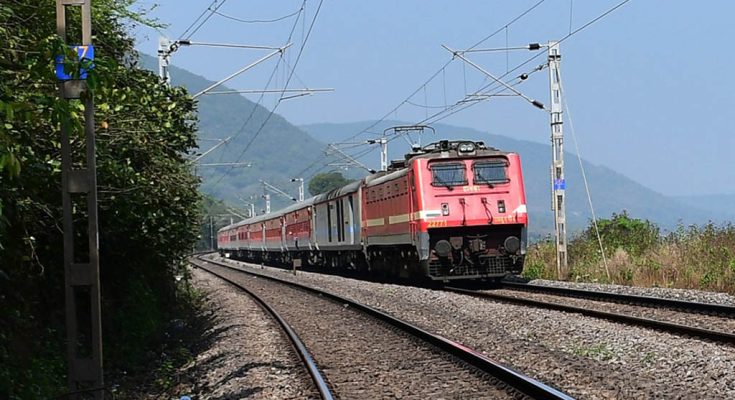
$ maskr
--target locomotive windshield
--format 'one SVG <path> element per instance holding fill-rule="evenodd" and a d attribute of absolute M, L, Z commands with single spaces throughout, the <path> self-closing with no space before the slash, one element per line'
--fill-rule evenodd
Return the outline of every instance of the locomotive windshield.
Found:
<path fill-rule="evenodd" d="M 487 161 L 477 162 L 473 164 L 474 174 L 474 184 L 487 184 L 491 185 L 494 184 L 507 183 L 509 180 L 506 174 L 506 170 L 507 162 L 504 160 L 489 160 Z"/>
<path fill-rule="evenodd" d="M 460 186 L 467 185 L 467 181 L 465 175 L 465 166 L 461 163 L 442 163 L 438 164 L 432 164 L 430 168 L 431 168 L 433 178 L 432 185 L 437 186 L 443 186 L 450 188 L 453 186 Z"/>

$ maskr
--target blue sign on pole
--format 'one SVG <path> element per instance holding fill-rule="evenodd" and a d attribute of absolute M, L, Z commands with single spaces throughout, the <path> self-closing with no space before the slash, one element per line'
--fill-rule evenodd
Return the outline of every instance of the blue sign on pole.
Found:
<path fill-rule="evenodd" d="M 80 62 L 85 60 L 92 61 L 94 60 L 94 45 L 85 45 L 83 46 L 72 46 L 71 48 L 76 51 L 78 58 Z M 64 72 L 64 56 L 62 55 L 56 56 L 55 65 L 57 79 L 64 81 L 72 79 L 72 76 Z M 87 78 L 87 68 L 81 68 L 79 78 L 83 80 Z M 89 64 L 89 69 L 93 68 L 93 64 Z"/>
<path fill-rule="evenodd" d="M 566 188 L 566 184 L 565 179 L 556 179 L 554 180 L 554 184 L 553 186 L 554 190 L 565 190 Z"/>

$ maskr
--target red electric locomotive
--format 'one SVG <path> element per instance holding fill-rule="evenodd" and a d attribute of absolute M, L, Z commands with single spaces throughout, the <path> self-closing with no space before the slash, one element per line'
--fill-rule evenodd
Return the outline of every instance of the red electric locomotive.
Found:
<path fill-rule="evenodd" d="M 222 251 L 248 260 L 287 263 L 296 260 L 313 266 L 362 269 L 383 274 L 407 277 L 423 277 L 443 281 L 462 279 L 498 279 L 510 274 L 521 272 L 525 255 L 528 221 L 520 159 L 516 153 L 503 152 L 486 146 L 481 142 L 444 140 L 429 145 L 406 155 L 404 160 L 393 162 L 389 171 L 377 173 L 339 189 L 312 198 L 281 211 L 256 217 L 221 229 L 218 243 Z"/>

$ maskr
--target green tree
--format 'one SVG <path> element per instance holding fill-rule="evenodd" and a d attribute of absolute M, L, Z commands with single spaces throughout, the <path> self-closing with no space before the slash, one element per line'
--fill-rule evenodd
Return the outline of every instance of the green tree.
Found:
<path fill-rule="evenodd" d="M 177 301 L 175 276 L 185 274 L 183 259 L 196 240 L 200 216 L 198 184 L 186 156 L 196 144 L 195 103 L 182 88 L 168 88 L 153 74 L 136 68 L 133 41 L 127 32 L 130 22 L 146 22 L 143 15 L 129 12 L 133 0 L 96 0 L 92 2 L 95 43 L 95 67 L 88 77 L 89 95 L 94 96 L 98 169 L 100 256 L 106 367 L 130 368 L 160 335 Z M 50 398 L 65 390 L 63 291 L 64 286 L 59 142 L 61 121 L 69 123 L 73 156 L 80 160 L 85 151 L 82 140 L 82 102 L 59 100 L 53 63 L 56 55 L 69 52 L 55 34 L 55 0 L 0 2 L 0 192 L 0 362 L 0 398 Z M 79 36 L 78 9 L 72 9 L 68 18 L 70 37 Z M 84 207 L 77 207 L 76 222 L 84 221 Z M 76 242 L 85 244 L 81 231 Z M 69 65 L 66 69 L 78 70 L 79 65 Z"/>
<path fill-rule="evenodd" d="M 314 176 L 309 183 L 308 188 L 309 192 L 314 196 L 320 194 L 328 192 L 332 190 L 346 185 L 353 181 L 346 179 L 340 172 L 329 172 L 325 173 L 321 173 Z"/>

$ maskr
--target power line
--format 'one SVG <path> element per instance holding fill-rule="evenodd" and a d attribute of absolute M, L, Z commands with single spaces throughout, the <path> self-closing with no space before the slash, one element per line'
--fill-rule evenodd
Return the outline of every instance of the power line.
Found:
<path fill-rule="evenodd" d="M 499 85 L 495 82 L 490 82 L 472 94 L 450 106 L 445 110 L 440 111 L 416 124 L 435 123 L 457 113 L 475 105 L 499 93 L 489 93 L 499 88 Z M 557 43 L 561 43 L 602 19 L 630 1 L 631 0 L 624 0 L 604 12 L 568 34 L 560 39 Z M 538 53 L 524 61 L 505 73 L 499 76 L 499 79 L 503 79 L 514 72 L 538 58 L 546 53 Z M 501 31 L 506 27 L 502 27 L 494 32 L 468 49 L 469 50 L 477 46 Z M 390 112 L 391 113 L 410 100 L 423 86 L 423 84 L 413 93 Z M 482 95 L 488 96 L 487 98 L 475 101 L 467 101 L 467 97 Z M 514 22 L 542 3 L 542 0 L 534 5 L 520 16 L 514 19 Z M 383 120 L 385 117 L 370 126 L 369 130 Z M 450 113 L 437 119 L 436 117 L 448 111 Z M 539 71 L 539 66 L 526 75 Z M 512 85 L 515 86 L 523 81 L 519 81 Z M 441 68 L 447 67 L 448 63 Z M 388 140 L 393 141 L 395 137 Z M 371 151 L 375 150 L 372 147 Z M 354 135 L 353 138 L 358 135 Z"/>
<path fill-rule="evenodd" d="M 190 34 L 186 37 L 187 41 L 189 39 L 201 29 L 204 25 L 214 14 L 220 8 L 224 5 L 227 0 L 222 0 L 222 2 L 218 4 L 217 4 L 213 9 L 211 5 L 204 11 L 210 11 L 209 15 L 207 15 L 195 29 L 189 33 Z M 214 2 L 217 3 L 217 1 Z"/>
<path fill-rule="evenodd" d="M 216 4 L 219 0 L 213 0 L 211 4 L 206 8 L 205 8 L 199 16 L 193 21 L 179 37 L 184 37 L 195 24 L 200 21 L 200 20 L 210 9 L 212 5 Z"/>
<path fill-rule="evenodd" d="M 406 98 L 376 121 L 367 127 L 343 140 L 343 142 L 352 140 L 358 136 L 368 132 L 396 112 L 401 107 L 406 104 L 410 104 L 415 105 L 410 100 L 436 78 L 440 73 L 445 79 L 445 69 L 453 62 L 454 57 L 446 62 L 434 73 Z M 498 34 L 522 18 L 542 4 L 546 0 L 539 0 L 533 5 L 512 19 L 503 26 L 499 28 L 472 45 L 470 49 L 475 48 Z M 319 162 L 322 158 L 317 158 L 314 162 L 307 167 L 307 170 Z M 374 148 L 369 148 L 368 153 L 374 150 Z M 446 98 L 446 89 L 444 89 L 445 96 Z"/>
<path fill-rule="evenodd" d="M 215 14 L 222 17 L 235 21 L 243 23 L 253 24 L 262 23 L 272 23 L 284 20 L 294 16 L 298 14 L 303 10 L 303 6 L 299 10 L 284 16 L 272 19 L 260 20 L 247 20 L 239 18 L 217 11 L 211 11 Z"/>
<path fill-rule="evenodd" d="M 247 117 L 233 136 L 233 139 L 238 138 L 244 131 L 249 122 L 250 122 L 265 96 L 265 93 L 261 93 L 257 101 Z M 276 75 L 281 61 L 285 61 L 285 57 L 280 57 L 269 77 L 266 83 L 265 90 L 267 90 Z M 286 43 L 290 43 L 299 20 L 301 18 L 301 14 L 299 14 L 290 31 Z M 303 0 L 299 13 L 303 12 L 305 8 L 306 0 Z M 224 152 L 220 152 L 219 162 L 221 162 L 224 156 Z M 218 183 L 224 176 L 224 175 L 219 178 Z"/>
<path fill-rule="evenodd" d="M 323 0 L 320 0 L 310 25 L 298 54 L 288 78 L 283 87 L 283 91 L 280 97 L 263 122 L 257 130 L 249 142 L 245 146 L 235 161 L 238 162 L 252 145 L 275 112 L 278 107 L 281 103 L 283 99 L 283 94 L 287 88 L 295 72 L 295 69 L 299 62 L 314 26 L 323 4 Z M 213 185 L 214 188 L 221 182 L 225 175 L 223 173 L 218 180 Z"/>
<path fill-rule="evenodd" d="M 610 14 L 630 1 L 631 0 L 624 0 L 614 6 L 563 37 L 556 43 L 560 43 L 568 39 Z M 546 54 L 542 52 L 530 57 L 507 72 L 498 77 L 502 79 L 538 58 Z M 457 111 L 451 112 L 447 117 L 481 102 L 480 101 L 462 103 L 458 102 L 448 107 L 449 112 L 450 111 L 458 107 L 463 107 Z M 472 94 L 472 96 L 483 95 L 494 89 L 488 89 L 496 83 L 494 82 L 490 82 Z"/>
<path fill-rule="evenodd" d="M 406 98 L 377 121 L 361 131 L 344 140 L 349 141 L 373 128 L 383 121 L 405 104 L 407 104 L 413 96 L 432 81 L 435 77 L 444 72 L 445 68 L 453 61 L 450 59 L 438 70 L 433 74 L 428 79 Z M 460 100 L 446 109 L 436 113 L 418 124 L 428 121 L 434 123 L 481 102 L 481 100 L 473 101 L 464 101 Z M 560 43 L 580 32 L 605 17 L 630 1 L 631 0 L 624 0 L 565 36 L 557 42 Z M 500 28 L 471 46 L 468 50 L 473 49 L 504 30 L 509 26 L 516 22 L 542 4 L 545 0 L 541 0 Z M 545 54 L 540 53 L 531 57 L 499 76 L 499 80 L 504 78 Z M 498 93 L 493 94 L 488 92 L 498 89 L 497 82 L 490 82 L 482 87 L 471 95 L 488 95 L 488 98 Z M 308 170 L 320 161 L 320 157 L 311 164 L 304 171 Z M 438 119 L 433 119 L 442 114 L 448 110 L 450 113 Z M 370 148 L 366 153 L 361 155 L 360 157 L 374 150 L 374 148 Z M 538 67 L 530 72 L 532 73 L 538 71 Z M 516 82 L 513 86 L 520 84 L 522 82 Z M 393 141 L 397 136 L 388 140 Z M 465 96 L 464 100 L 469 96 Z"/>

